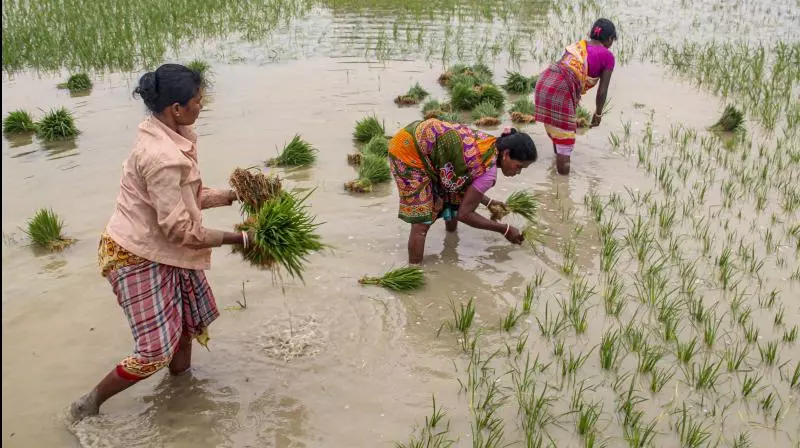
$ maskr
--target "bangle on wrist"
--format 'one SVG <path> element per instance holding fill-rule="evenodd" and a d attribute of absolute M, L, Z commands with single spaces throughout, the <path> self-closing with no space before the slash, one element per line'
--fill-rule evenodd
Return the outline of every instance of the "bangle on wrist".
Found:
<path fill-rule="evenodd" d="M 504 233 L 504 237 L 507 237 L 507 235 L 510 229 L 510 224 L 507 224 L 507 227 Z"/>
<path fill-rule="evenodd" d="M 241 234 L 242 234 L 242 238 L 243 248 L 246 249 L 249 247 L 249 238 L 246 231 L 242 231 Z"/>
<path fill-rule="evenodd" d="M 486 205 L 486 207 L 489 207 L 493 201 L 493 199 L 489 198 L 489 200 Z"/>

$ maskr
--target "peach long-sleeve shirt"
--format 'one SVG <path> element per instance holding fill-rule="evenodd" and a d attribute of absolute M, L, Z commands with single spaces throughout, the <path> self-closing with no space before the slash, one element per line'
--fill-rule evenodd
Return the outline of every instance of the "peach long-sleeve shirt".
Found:
<path fill-rule="evenodd" d="M 209 269 L 211 249 L 222 245 L 223 232 L 203 227 L 201 209 L 232 204 L 228 191 L 210 189 L 203 186 L 197 160 L 196 135 L 191 127 L 180 127 L 178 134 L 154 117 L 148 117 L 139 125 L 136 141 L 133 150 L 123 165 L 120 192 L 106 231 L 117 244 L 134 254 L 151 261 L 187 269 Z"/>

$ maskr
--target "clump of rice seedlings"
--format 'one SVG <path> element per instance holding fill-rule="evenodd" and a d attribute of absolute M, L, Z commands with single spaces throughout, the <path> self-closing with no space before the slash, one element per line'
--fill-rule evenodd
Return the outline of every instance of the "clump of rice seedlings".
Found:
<path fill-rule="evenodd" d="M 735 448 L 748 448 L 752 447 L 752 442 L 750 434 L 746 432 L 741 433 L 734 439 L 732 447 Z"/>
<path fill-rule="evenodd" d="M 639 357 L 637 370 L 641 373 L 650 373 L 655 367 L 658 361 L 662 360 L 663 352 L 660 347 L 648 345 L 646 342 L 638 353 Z"/>
<path fill-rule="evenodd" d="M 751 396 L 755 392 L 762 390 L 764 388 L 758 388 L 759 385 L 763 378 L 762 376 L 756 374 L 756 376 L 745 375 L 745 378 L 742 384 L 742 397 L 747 398 Z"/>
<path fill-rule="evenodd" d="M 432 99 L 423 104 L 422 109 L 422 114 L 425 119 L 436 118 L 442 119 L 441 118 L 442 115 L 448 112 L 452 112 L 452 106 L 448 103 L 440 103 L 438 100 Z"/>
<path fill-rule="evenodd" d="M 510 117 L 512 122 L 520 124 L 528 124 L 536 122 L 535 115 L 531 114 L 524 114 L 520 112 L 511 112 Z"/>
<path fill-rule="evenodd" d="M 264 203 L 272 199 L 281 194 L 282 190 L 282 185 L 279 177 L 266 175 L 257 168 L 244 169 L 238 168 L 230 176 L 229 183 L 236 193 L 241 205 L 241 209 L 242 213 L 249 216 L 255 214 L 260 210 Z"/>
<path fill-rule="evenodd" d="M 387 157 L 389 149 L 388 140 L 383 136 L 377 136 L 372 139 L 365 145 L 363 149 L 363 153 L 382 157 Z"/>
<path fill-rule="evenodd" d="M 459 113 L 455 112 L 445 112 L 439 115 L 438 119 L 444 122 L 451 123 L 464 123 L 463 117 Z"/>
<path fill-rule="evenodd" d="M 518 72 L 509 72 L 506 76 L 506 80 L 503 88 L 508 92 L 514 94 L 528 94 L 532 92 L 539 77 L 527 77 Z"/>
<path fill-rule="evenodd" d="M 621 345 L 621 339 L 619 330 L 612 331 L 614 332 L 606 331 L 603 335 L 601 341 L 599 354 L 601 367 L 605 370 L 611 370 L 616 368 L 617 362 L 619 360 Z"/>
<path fill-rule="evenodd" d="M 783 337 L 782 335 L 783 342 L 788 343 L 793 343 L 797 340 L 798 332 L 798 326 L 794 325 L 791 330 L 784 330 Z"/>
<path fill-rule="evenodd" d="M 66 108 L 61 108 L 52 110 L 46 114 L 36 126 L 36 133 L 37 137 L 45 141 L 52 141 L 76 137 L 80 132 L 75 125 L 73 115 Z"/>
<path fill-rule="evenodd" d="M 766 413 L 770 412 L 773 407 L 775 403 L 775 396 L 774 392 L 770 392 L 770 393 L 759 401 L 759 407 Z"/>
<path fill-rule="evenodd" d="M 436 408 L 435 395 L 433 398 L 433 408 L 430 417 L 426 416 L 424 425 L 416 431 L 418 434 L 412 435 L 410 441 L 406 444 L 396 443 L 396 448 L 450 448 L 455 444 L 455 440 L 448 439 L 449 427 L 449 422 L 440 425 L 448 412 L 442 407 Z"/>
<path fill-rule="evenodd" d="M 577 123 L 578 128 L 587 128 L 591 126 L 591 121 L 592 117 L 590 112 L 582 106 L 578 106 L 576 111 Z"/>
<path fill-rule="evenodd" d="M 749 345 L 742 346 L 738 343 L 731 347 L 726 347 L 723 356 L 724 360 L 725 360 L 728 372 L 735 372 L 740 370 L 749 353 Z"/>
<path fill-rule="evenodd" d="M 296 134 L 290 142 L 283 148 L 278 157 L 271 159 L 265 163 L 269 166 L 280 167 L 302 167 L 312 165 L 316 160 L 318 150 L 309 143 L 303 140 L 299 134 Z"/>
<path fill-rule="evenodd" d="M 589 404 L 581 403 L 578 410 L 577 428 L 579 434 L 583 436 L 589 436 L 595 434 L 597 424 L 602 413 L 602 405 L 599 403 L 595 403 Z"/>
<path fill-rule="evenodd" d="M 535 196 L 531 193 L 525 190 L 516 191 L 509 195 L 504 204 L 492 202 L 488 207 L 491 212 L 491 219 L 495 221 L 499 221 L 509 214 L 514 213 L 530 221 L 535 221 L 538 207 L 538 202 Z"/>
<path fill-rule="evenodd" d="M 728 105 L 724 110 L 723 114 L 717 122 L 708 129 L 717 132 L 721 131 L 730 132 L 741 130 L 744 122 L 744 116 L 742 112 L 731 105 Z"/>
<path fill-rule="evenodd" d="M 383 122 L 378 120 L 378 119 L 375 115 L 371 115 L 356 122 L 353 136 L 359 143 L 368 143 L 373 138 L 377 136 L 385 136 L 386 132 Z"/>
<path fill-rule="evenodd" d="M 206 83 L 208 75 L 210 75 L 211 71 L 211 65 L 207 61 L 200 59 L 195 59 L 186 64 L 187 68 L 200 74 L 203 80 L 203 83 Z"/>
<path fill-rule="evenodd" d="M 482 84 L 475 88 L 480 97 L 479 103 L 489 102 L 499 109 L 503 108 L 505 100 L 505 96 L 501 90 L 496 86 L 492 84 Z"/>
<path fill-rule="evenodd" d="M 698 448 L 707 444 L 711 437 L 710 428 L 702 424 L 702 422 L 695 422 L 688 412 L 684 403 L 682 410 L 676 423 L 676 428 L 679 434 L 682 447 L 689 448 Z"/>
<path fill-rule="evenodd" d="M 326 247 L 321 241 L 321 237 L 316 232 L 321 223 L 316 222 L 316 217 L 309 214 L 305 202 L 313 190 L 304 196 L 293 193 L 280 194 L 266 201 L 257 212 L 237 227 L 237 230 L 252 232 L 253 238 L 249 247 L 245 249 L 240 246 L 236 249 L 243 254 L 243 258 L 258 268 L 275 270 L 281 265 L 290 276 L 303 280 L 302 271 L 309 255 Z"/>
<path fill-rule="evenodd" d="M 501 328 L 506 332 L 510 332 L 514 327 L 522 316 L 523 314 L 518 311 L 516 307 L 508 311 L 509 312 L 501 322 Z"/>
<path fill-rule="evenodd" d="M 771 366 L 775 365 L 779 358 L 778 347 L 778 341 L 770 341 L 764 346 L 758 343 L 758 347 L 762 362 L 767 366 Z"/>
<path fill-rule="evenodd" d="M 9 135 L 36 132 L 36 125 L 29 113 L 23 110 L 17 110 L 9 113 L 3 121 L 2 124 L 3 133 Z"/>
<path fill-rule="evenodd" d="M 498 118 L 500 115 L 500 110 L 491 102 L 487 101 L 483 101 L 475 107 L 472 111 L 472 117 L 477 120 L 485 117 Z"/>
<path fill-rule="evenodd" d="M 650 390 L 654 393 L 659 393 L 663 388 L 673 377 L 675 373 L 675 369 L 666 370 L 655 368 L 651 373 Z"/>
<path fill-rule="evenodd" d="M 568 354 L 561 359 L 561 369 L 562 377 L 567 377 L 574 381 L 575 378 L 578 372 L 589 358 L 591 354 L 592 350 L 584 354 L 580 352 L 576 355 L 570 350 Z"/>
<path fill-rule="evenodd" d="M 451 103 L 455 110 L 471 110 L 481 102 L 481 95 L 472 85 L 462 82 L 453 85 L 451 93 Z"/>
<path fill-rule="evenodd" d="M 535 121 L 535 104 L 527 98 L 523 97 L 514 102 L 510 110 L 512 121 L 516 123 L 531 123 Z"/>
<path fill-rule="evenodd" d="M 415 290 L 421 288 L 425 285 L 425 279 L 424 272 L 421 268 L 414 266 L 407 266 L 388 271 L 380 277 L 373 277 L 365 276 L 359 280 L 359 284 L 364 285 L 377 285 L 395 291 L 405 292 Z"/>
<path fill-rule="evenodd" d="M 386 182 L 391 179 L 391 173 L 389 165 L 386 158 L 370 154 L 365 154 L 359 167 L 358 175 L 357 179 L 345 183 L 344 188 L 348 191 L 360 193 L 371 192 L 374 185 Z"/>
<path fill-rule="evenodd" d="M 65 83 L 58 84 L 58 88 L 62 89 L 66 89 L 72 92 L 78 92 L 85 91 L 91 89 L 93 85 L 89 77 L 86 73 L 80 73 L 71 75 Z"/>
<path fill-rule="evenodd" d="M 429 94 L 419 83 L 417 83 L 410 88 L 406 94 L 398 96 L 394 100 L 396 104 L 401 105 L 415 105 L 425 99 Z"/>
<path fill-rule="evenodd" d="M 800 360 L 798 360 L 791 376 L 792 377 L 787 377 L 787 381 L 789 382 L 791 388 L 793 388 L 800 387 Z"/>
<path fill-rule="evenodd" d="M 63 220 L 51 209 L 40 209 L 36 213 L 28 222 L 25 232 L 35 246 L 52 251 L 61 251 L 75 242 L 75 240 L 67 238 L 62 234 L 63 224 Z"/>
<path fill-rule="evenodd" d="M 475 121 L 475 125 L 479 127 L 495 127 L 501 125 L 501 119 L 494 117 L 483 117 Z"/>
<path fill-rule="evenodd" d="M 698 353 L 697 340 L 695 336 L 691 341 L 685 342 L 677 341 L 676 346 L 676 357 L 681 364 L 688 365 L 694 356 L 694 355 Z"/>
<path fill-rule="evenodd" d="M 705 358 L 702 364 L 692 363 L 691 370 L 687 371 L 685 376 L 696 389 L 703 390 L 715 390 L 716 384 L 719 378 L 720 373 L 719 371 L 722 365 L 722 361 L 714 362 L 707 358 Z"/>

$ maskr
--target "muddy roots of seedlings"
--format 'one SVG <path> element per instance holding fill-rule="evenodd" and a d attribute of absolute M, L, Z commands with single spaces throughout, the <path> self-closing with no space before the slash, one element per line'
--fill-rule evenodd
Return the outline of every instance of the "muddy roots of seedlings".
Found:
<path fill-rule="evenodd" d="M 242 213 L 249 216 L 254 214 L 261 209 L 263 204 L 281 194 L 282 190 L 281 180 L 278 176 L 266 175 L 257 168 L 252 168 L 248 169 L 236 168 L 230 177 L 229 183 L 236 193 L 241 205 L 241 209 Z"/>
<path fill-rule="evenodd" d="M 419 103 L 419 100 L 416 99 L 407 95 L 402 95 L 395 98 L 394 101 L 398 106 L 406 106 L 415 105 Z"/>
<path fill-rule="evenodd" d="M 429 94 L 419 83 L 417 83 L 410 88 L 406 94 L 399 96 L 395 98 L 395 104 L 400 106 L 415 105 L 425 99 Z"/>
<path fill-rule="evenodd" d="M 3 133 L 8 135 L 30 133 L 36 131 L 36 125 L 29 113 L 23 110 L 17 110 L 9 113 L 2 123 L 2 127 Z"/>
<path fill-rule="evenodd" d="M 425 279 L 424 272 L 421 268 L 413 266 L 408 266 L 388 271 L 382 277 L 372 277 L 366 276 L 359 280 L 359 284 L 364 285 L 377 285 L 394 291 L 405 292 L 415 290 L 421 288 L 425 285 Z"/>
<path fill-rule="evenodd" d="M 372 184 L 368 180 L 362 179 L 358 179 L 350 181 L 344 183 L 344 190 L 355 193 L 367 193 L 372 192 L 373 188 Z"/>
<path fill-rule="evenodd" d="M 591 125 L 591 115 L 589 111 L 583 107 L 579 106 L 576 111 L 577 123 L 577 128 L 589 128 Z"/>
<path fill-rule="evenodd" d="M 531 115 L 518 112 L 512 112 L 510 115 L 511 121 L 515 123 L 525 124 L 534 123 L 535 121 L 535 115 Z"/>
<path fill-rule="evenodd" d="M 733 106 L 731 105 L 727 105 L 720 119 L 716 123 L 709 128 L 709 130 L 717 132 L 734 132 L 742 129 L 744 121 L 744 114 Z"/>
<path fill-rule="evenodd" d="M 360 120 L 356 123 L 353 135 L 356 140 L 361 143 L 366 143 L 376 136 L 385 136 L 386 132 L 383 122 L 378 119 L 375 115 L 371 115 Z"/>
<path fill-rule="evenodd" d="M 344 183 L 345 190 L 357 193 L 371 192 L 374 185 L 386 182 L 391 179 L 391 171 L 387 160 L 385 156 L 379 156 L 368 153 L 365 153 L 362 159 L 362 164 L 359 166 L 358 179 Z"/>
<path fill-rule="evenodd" d="M 28 223 L 25 232 L 35 246 L 55 252 L 60 251 L 73 244 L 75 240 L 64 237 L 62 233 L 63 225 L 63 220 L 51 209 L 40 209 Z"/>
<path fill-rule="evenodd" d="M 317 231 L 321 223 L 317 222 L 315 216 L 311 215 L 305 202 L 313 190 L 303 196 L 287 192 L 267 200 L 258 211 L 235 228 L 240 231 L 252 232 L 253 238 L 248 249 L 236 245 L 233 250 L 242 254 L 244 259 L 256 267 L 275 271 L 282 266 L 291 277 L 303 280 L 303 269 L 309 255 L 326 247 Z"/>
<path fill-rule="evenodd" d="M 481 127 L 490 127 L 499 126 L 501 122 L 500 118 L 494 117 L 482 117 L 475 121 L 475 125 Z"/>
<path fill-rule="evenodd" d="M 312 165 L 316 160 L 318 150 L 309 143 L 303 140 L 299 134 L 296 134 L 290 142 L 284 147 L 279 156 L 266 162 L 267 166 L 282 167 L 302 167 Z"/>
<path fill-rule="evenodd" d="M 494 221 L 499 221 L 509 214 L 510 214 L 510 210 L 503 203 L 497 202 L 491 202 L 487 208 L 488 208 L 491 214 L 490 218 Z"/>
<path fill-rule="evenodd" d="M 354 166 L 360 166 L 363 160 L 364 155 L 362 153 L 358 152 L 356 153 L 351 153 L 347 155 L 347 160 L 349 165 Z"/>
<path fill-rule="evenodd" d="M 75 125 L 73 115 L 66 108 L 61 108 L 52 110 L 45 115 L 36 127 L 36 133 L 37 137 L 45 141 L 52 141 L 76 137 L 80 132 Z"/>

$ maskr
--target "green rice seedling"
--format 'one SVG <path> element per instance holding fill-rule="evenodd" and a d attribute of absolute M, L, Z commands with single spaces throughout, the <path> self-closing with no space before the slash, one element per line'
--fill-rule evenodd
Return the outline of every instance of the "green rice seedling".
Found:
<path fill-rule="evenodd" d="M 646 374 L 652 372 L 658 362 L 662 359 L 664 354 L 660 347 L 656 346 L 652 346 L 645 343 L 638 353 L 638 361 L 637 370 L 641 373 Z"/>
<path fill-rule="evenodd" d="M 312 165 L 316 160 L 318 150 L 309 143 L 303 140 L 299 134 L 296 134 L 289 143 L 285 145 L 283 149 L 277 157 L 269 160 L 266 164 L 269 166 L 280 167 L 303 167 Z"/>
<path fill-rule="evenodd" d="M 595 433 L 597 424 L 602 413 L 602 403 L 595 403 L 589 404 L 581 403 L 578 412 L 578 418 L 576 424 L 578 433 L 582 436 L 588 436 Z"/>
<path fill-rule="evenodd" d="M 466 304 L 460 302 L 459 307 L 456 307 L 455 303 L 452 299 L 450 302 L 451 309 L 453 316 L 452 328 L 464 335 L 468 333 L 474 321 L 475 313 L 475 309 L 474 298 L 470 298 Z"/>
<path fill-rule="evenodd" d="M 775 396 L 774 392 L 771 392 L 759 401 L 759 406 L 765 413 L 769 413 L 773 407 L 775 403 L 776 396 Z"/>
<path fill-rule="evenodd" d="M 675 368 L 669 370 L 654 368 L 651 373 L 650 390 L 654 393 L 659 393 L 663 388 L 673 377 L 675 373 Z"/>
<path fill-rule="evenodd" d="M 792 373 L 791 377 L 787 377 L 787 381 L 792 389 L 793 388 L 800 387 L 800 360 L 798 360 Z"/>
<path fill-rule="evenodd" d="M 45 141 L 52 141 L 76 137 L 80 132 L 75 125 L 73 116 L 71 112 L 64 108 L 58 108 L 50 111 L 36 124 L 36 133 L 37 137 Z"/>
<path fill-rule="evenodd" d="M 619 261 L 623 249 L 616 238 L 611 237 L 602 239 L 602 247 L 600 251 L 600 268 L 601 272 L 607 273 L 612 271 Z"/>
<path fill-rule="evenodd" d="M 708 358 L 704 359 L 702 364 L 692 363 L 691 369 L 686 376 L 692 386 L 699 390 L 715 390 L 720 373 L 719 371 L 722 365 L 721 360 L 715 363 Z"/>
<path fill-rule="evenodd" d="M 708 348 L 712 348 L 716 341 L 723 318 L 716 319 L 716 313 L 708 314 L 706 319 L 704 322 L 704 326 L 703 335 L 705 344 Z"/>
<path fill-rule="evenodd" d="M 545 307 L 544 319 L 540 319 L 537 315 L 536 319 L 538 326 L 543 337 L 548 338 L 556 337 L 568 328 L 569 322 L 568 324 L 567 316 L 561 313 L 555 315 L 551 315 L 548 304 L 546 302 Z"/>
<path fill-rule="evenodd" d="M 619 330 L 614 330 L 613 332 L 607 331 L 603 334 L 600 345 L 599 355 L 601 368 L 608 370 L 616 369 L 619 358 L 621 354 L 622 342 Z"/>
<path fill-rule="evenodd" d="M 442 110 L 442 105 L 438 100 L 434 99 L 430 99 L 423 104 L 422 108 L 422 112 L 424 115 L 432 111 Z"/>
<path fill-rule="evenodd" d="M 236 228 L 239 230 L 253 232 L 253 238 L 248 249 L 238 248 L 246 260 L 256 267 L 276 270 L 278 266 L 282 266 L 290 276 L 303 280 L 304 265 L 309 255 L 325 248 L 317 231 L 321 223 L 317 222 L 315 216 L 309 214 L 306 202 L 313 190 L 302 196 L 295 193 L 283 193 L 265 201 L 258 211 Z"/>
<path fill-rule="evenodd" d="M 414 266 L 408 266 L 390 270 L 380 277 L 370 277 L 366 276 L 359 280 L 359 284 L 364 285 L 374 285 L 381 286 L 388 289 L 396 291 L 404 292 L 416 290 L 425 286 L 425 276 L 424 272 L 421 268 Z"/>
<path fill-rule="evenodd" d="M 591 113 L 586 109 L 582 106 L 578 106 L 576 112 L 577 120 L 577 124 L 579 128 L 586 128 L 590 127 L 592 118 Z"/>
<path fill-rule="evenodd" d="M 676 356 L 679 362 L 685 365 L 689 364 L 694 356 L 698 353 L 697 340 L 695 336 L 691 341 L 685 342 L 677 341 L 676 346 Z"/>
<path fill-rule="evenodd" d="M 774 324 L 775 326 L 779 326 L 783 325 L 784 321 L 785 309 L 783 305 L 780 305 L 774 317 Z"/>
<path fill-rule="evenodd" d="M 483 101 L 473 108 L 471 113 L 472 117 L 476 120 L 483 118 L 498 118 L 500 115 L 500 110 L 492 103 L 488 101 Z"/>
<path fill-rule="evenodd" d="M 554 340 L 552 346 L 553 346 L 552 351 L 553 357 L 556 358 L 560 358 L 564 355 L 565 345 L 563 339 L 557 339 L 559 340 Z"/>
<path fill-rule="evenodd" d="M 388 157 L 388 149 L 389 151 L 388 140 L 383 136 L 376 136 L 369 141 L 364 147 L 362 151 L 364 154 L 368 154 L 380 157 Z"/>
<path fill-rule="evenodd" d="M 695 299 L 691 298 L 687 300 L 687 306 L 689 315 L 694 321 L 698 323 L 702 323 L 708 320 L 710 311 L 704 304 L 703 297 Z"/>
<path fill-rule="evenodd" d="M 758 343 L 758 347 L 762 362 L 763 363 L 768 366 L 774 366 L 777 362 L 779 360 L 778 343 L 777 341 L 770 341 L 764 346 Z"/>
<path fill-rule="evenodd" d="M 526 95 L 532 92 L 536 81 L 531 78 L 525 76 L 518 72 L 509 72 L 506 76 L 506 80 L 503 87 L 508 93 L 515 94 Z"/>
<path fill-rule="evenodd" d="M 529 221 L 535 221 L 538 208 L 538 202 L 535 196 L 527 190 L 521 190 L 510 193 L 505 202 L 505 208 L 508 212 L 513 213 L 522 217 Z M 495 209 L 492 212 L 492 220 L 497 216 Z M 503 216 L 500 216 L 497 220 L 502 219 Z"/>
<path fill-rule="evenodd" d="M 429 96 L 429 92 L 424 89 L 419 83 L 415 83 L 415 85 L 410 88 L 406 94 L 406 95 L 415 99 L 419 102 L 423 100 Z"/>
<path fill-rule="evenodd" d="M 536 287 L 534 282 L 529 282 L 526 286 L 523 298 L 522 305 L 522 314 L 528 315 L 531 311 L 532 306 L 536 293 Z"/>
<path fill-rule="evenodd" d="M 50 251 L 61 251 L 75 242 L 75 240 L 66 237 L 62 234 L 63 226 L 63 220 L 51 209 L 39 209 L 34 216 L 28 222 L 25 232 L 35 246 L 46 249 Z"/>
<path fill-rule="evenodd" d="M 736 320 L 739 325 L 745 328 L 751 320 L 752 313 L 752 309 L 748 306 L 741 310 L 737 310 L 739 315 L 736 315 Z M 740 305 L 737 305 L 737 309 Z"/>
<path fill-rule="evenodd" d="M 80 73 L 71 75 L 65 83 L 58 84 L 58 88 L 62 89 L 66 89 L 72 92 L 79 92 L 89 90 L 93 87 L 93 85 L 89 77 L 86 73 Z"/>
<path fill-rule="evenodd" d="M 759 330 L 752 322 L 746 327 L 744 328 L 744 332 L 745 338 L 748 343 L 752 344 L 756 343 L 759 337 Z"/>
<path fill-rule="evenodd" d="M 375 115 L 371 115 L 356 122 L 353 136 L 359 143 L 367 143 L 375 137 L 378 136 L 385 136 L 386 132 L 383 122 L 378 119 Z"/>
<path fill-rule="evenodd" d="M 651 420 L 649 424 L 638 423 L 641 418 L 641 414 L 639 414 L 639 418 L 635 419 L 637 422 L 626 425 L 623 428 L 623 435 L 630 448 L 645 448 L 651 446 L 656 435 L 656 426 L 659 420 L 655 419 Z"/>
<path fill-rule="evenodd" d="M 745 361 L 750 351 L 748 345 L 741 346 L 738 342 L 736 345 L 726 347 L 723 356 L 726 363 L 728 373 L 729 372 L 736 372 L 741 370 L 743 362 Z"/>
<path fill-rule="evenodd" d="M 791 330 L 784 330 L 782 338 L 783 342 L 789 344 L 793 343 L 797 340 L 798 334 L 798 326 L 794 325 Z"/>
<path fill-rule="evenodd" d="M 535 104 L 531 100 L 525 97 L 519 99 L 514 102 L 509 110 L 512 113 L 517 112 L 524 115 L 535 115 Z"/>
<path fill-rule="evenodd" d="M 504 331 L 509 332 L 512 330 L 522 316 L 523 314 L 519 312 L 516 307 L 511 309 L 504 319 L 503 319 L 501 323 L 501 327 Z"/>
<path fill-rule="evenodd" d="M 746 432 L 742 432 L 733 440 L 732 448 L 752 448 L 752 442 L 751 438 L 750 433 Z"/>
<path fill-rule="evenodd" d="M 682 447 L 687 448 L 698 448 L 702 446 L 706 446 L 711 437 L 710 427 L 702 425 L 702 422 L 695 422 L 689 413 L 684 403 L 676 421 L 676 426 Z"/>
<path fill-rule="evenodd" d="M 29 114 L 29 113 L 23 110 L 16 110 L 9 113 L 3 121 L 2 124 L 3 133 L 9 135 L 29 133 L 36 131 L 36 125 Z"/>
<path fill-rule="evenodd" d="M 518 338 L 516 346 L 515 351 L 518 356 L 522 354 L 525 351 L 529 335 L 528 335 L 527 331 L 524 331 Z"/>
<path fill-rule="evenodd" d="M 625 328 L 623 334 L 628 349 L 632 352 L 639 353 L 646 345 L 646 338 L 643 329 L 635 325 L 635 319 L 633 318 Z"/>
<path fill-rule="evenodd" d="M 742 384 L 742 397 L 747 398 L 751 396 L 754 392 L 758 392 L 764 388 L 757 388 L 761 382 L 763 377 L 754 373 L 754 376 L 746 375 L 744 380 Z"/>
<path fill-rule="evenodd" d="M 464 123 L 464 120 L 460 114 L 456 112 L 446 112 L 439 115 L 438 119 L 445 122 L 452 123 Z"/>
<path fill-rule="evenodd" d="M 391 173 L 389 165 L 386 158 L 369 154 L 366 154 L 362 159 L 361 165 L 359 166 L 358 179 L 351 181 L 345 183 L 344 188 L 349 191 L 354 192 L 367 192 L 371 191 L 373 186 L 382 183 L 388 182 L 391 178 Z"/>
<path fill-rule="evenodd" d="M 479 96 L 479 103 L 487 102 L 493 104 L 498 109 L 502 110 L 505 102 L 505 96 L 499 88 L 493 84 L 489 83 L 484 83 L 475 88 Z"/>
<path fill-rule="evenodd" d="M 728 104 L 724 110 L 722 115 L 716 123 L 708 129 L 712 131 L 717 131 L 732 132 L 741 130 L 743 128 L 744 114 L 733 106 Z"/>
<path fill-rule="evenodd" d="M 617 273 L 615 271 L 609 276 L 603 291 L 603 298 L 605 311 L 609 316 L 619 317 L 625 305 L 622 295 L 623 291 L 623 284 Z"/>
<path fill-rule="evenodd" d="M 448 439 L 449 427 L 449 422 L 442 424 L 442 422 L 446 416 L 447 412 L 444 408 L 437 408 L 434 395 L 433 400 L 433 408 L 430 416 L 425 416 L 425 424 L 415 432 L 419 434 L 413 434 L 408 444 L 395 443 L 395 448 L 449 448 L 456 444 L 454 440 Z"/>
<path fill-rule="evenodd" d="M 562 377 L 567 377 L 573 382 L 578 372 L 591 354 L 592 350 L 584 354 L 580 351 L 576 356 L 570 348 L 569 354 L 561 359 L 562 373 Z"/>
<path fill-rule="evenodd" d="M 195 72 L 199 73 L 202 80 L 202 84 L 206 86 L 210 84 L 211 70 L 211 65 L 207 61 L 200 59 L 195 59 L 186 64 L 186 67 Z"/>
<path fill-rule="evenodd" d="M 464 82 L 460 82 L 453 85 L 451 92 L 451 103 L 454 109 L 460 111 L 472 109 L 480 103 L 482 99 L 480 94 L 475 87 Z"/>

